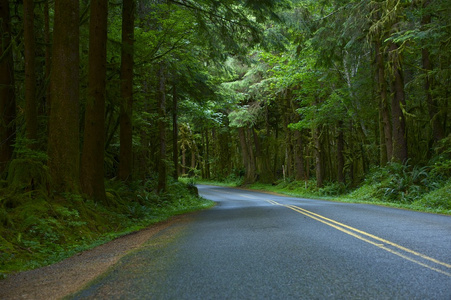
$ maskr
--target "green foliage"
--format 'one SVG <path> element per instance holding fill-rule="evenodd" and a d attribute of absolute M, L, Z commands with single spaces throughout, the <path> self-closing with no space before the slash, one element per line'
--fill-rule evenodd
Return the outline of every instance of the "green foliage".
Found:
<path fill-rule="evenodd" d="M 33 191 L 37 190 L 49 194 L 50 192 L 51 180 L 48 167 L 40 161 L 29 158 L 19 158 L 12 161 L 9 166 L 7 180 L 8 185 L 10 189 L 16 192 L 25 191 Z"/>
<path fill-rule="evenodd" d="M 338 196 L 343 194 L 347 191 L 347 187 L 345 184 L 336 182 L 327 182 L 323 187 L 319 188 L 318 193 L 322 196 Z"/>
<path fill-rule="evenodd" d="M 366 179 L 365 184 L 374 185 L 376 189 L 372 196 L 383 201 L 402 203 L 411 203 L 416 200 L 427 191 L 428 177 L 427 167 L 412 166 L 412 167 L 406 164 L 390 163 L 386 167 L 377 169 L 370 174 Z"/>
<path fill-rule="evenodd" d="M 424 195 L 421 199 L 417 200 L 414 204 L 419 206 L 428 208 L 433 209 L 447 210 L 451 213 L 451 181 L 444 185 L 444 186 Z"/>
<path fill-rule="evenodd" d="M 107 196 L 113 205 L 106 206 L 83 198 L 79 195 L 73 194 L 56 195 L 50 196 L 36 192 L 26 192 L 19 190 L 0 189 L 0 277 L 10 272 L 29 269 L 56 262 L 77 252 L 97 245 L 101 242 L 106 242 L 120 235 L 149 226 L 150 224 L 164 220 L 174 215 L 212 206 L 213 202 L 198 198 L 193 188 L 179 182 L 170 181 L 167 193 L 159 196 L 155 191 L 156 182 L 150 180 L 144 183 L 136 181 L 126 184 L 122 182 L 112 181 L 107 181 Z"/>

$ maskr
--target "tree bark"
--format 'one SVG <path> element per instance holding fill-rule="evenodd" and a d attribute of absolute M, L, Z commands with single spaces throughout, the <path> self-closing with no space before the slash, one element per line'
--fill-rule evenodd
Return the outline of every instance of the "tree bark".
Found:
<path fill-rule="evenodd" d="M 381 151 L 386 153 L 380 155 L 391 160 L 392 156 L 393 149 L 392 134 L 392 127 L 390 117 L 390 109 L 388 104 L 387 89 L 387 85 L 385 77 L 384 54 L 381 49 L 381 41 L 376 41 L 375 45 L 377 74 L 379 99 L 379 109 L 382 121 L 383 133 L 381 130 L 381 135 L 383 135 L 383 139 L 385 147 L 385 149 L 381 147 Z M 381 161 L 381 164 L 384 166 L 387 161 Z"/>
<path fill-rule="evenodd" d="M 7 163 L 11 160 L 13 152 L 13 146 L 15 142 L 16 130 L 15 126 L 16 112 L 16 108 L 14 88 L 14 66 L 12 53 L 11 36 L 11 30 L 9 4 L 9 0 L 0 0 L 0 29 L 2 34 L 0 41 L 0 57 L 2 58 L 0 61 L 0 173 L 6 170 Z"/>
<path fill-rule="evenodd" d="M 323 185 L 323 179 L 324 181 L 323 174 L 324 174 L 322 166 L 323 164 L 323 159 L 322 154 L 320 137 L 321 133 L 319 127 L 317 127 L 313 129 L 313 136 L 315 147 L 315 163 L 316 177 L 317 187 L 322 187 Z"/>
<path fill-rule="evenodd" d="M 79 193 L 80 189 L 79 120 L 79 0 L 56 0 L 53 39 L 53 52 L 51 82 L 51 112 L 49 122 L 48 154 L 49 158 L 48 164 L 55 188 L 59 191 Z"/>
<path fill-rule="evenodd" d="M 243 165 L 245 169 L 245 183 L 250 183 L 254 182 L 255 173 L 254 172 L 251 167 L 250 156 L 245 133 L 245 128 L 243 127 L 239 127 L 238 130 L 239 138 L 240 142 L 242 159 Z"/>
<path fill-rule="evenodd" d="M 209 179 L 211 178 L 210 163 L 210 145 L 209 132 L 208 128 L 206 129 L 205 130 L 205 151 L 206 149 L 205 156 L 205 177 L 203 178 Z"/>
<path fill-rule="evenodd" d="M 45 101 L 42 110 L 45 114 L 49 115 L 50 111 L 50 83 L 49 85 L 51 70 L 51 50 L 50 31 L 50 27 L 49 4 L 49 0 L 44 1 L 44 31 L 45 53 L 45 80 L 46 84 L 45 95 Z"/>
<path fill-rule="evenodd" d="M 392 91 L 393 95 L 391 101 L 392 123 L 393 151 L 392 161 L 403 163 L 408 159 L 407 151 L 406 126 L 404 113 L 403 112 L 401 106 L 405 106 L 405 98 L 404 85 L 403 72 L 398 51 L 398 46 L 392 42 L 389 48 L 391 52 L 392 58 L 393 77 L 392 82 Z"/>
<path fill-rule="evenodd" d="M 344 138 L 343 121 L 339 121 L 337 127 L 338 131 L 337 144 L 337 178 L 338 182 L 343 184 L 345 183 L 344 164 L 345 166 L 344 151 Z"/>
<path fill-rule="evenodd" d="M 120 180 L 127 181 L 132 179 L 133 158 L 132 137 L 133 132 L 132 127 L 133 93 L 133 55 L 134 49 L 133 45 L 134 41 L 134 26 L 135 0 L 123 0 L 122 19 L 122 37 L 121 60 L 121 97 L 122 99 L 120 111 L 120 144 L 119 165 L 118 176 Z"/>
<path fill-rule="evenodd" d="M 91 0 L 90 29 L 88 63 L 89 63 L 88 76 L 88 84 L 87 101 L 85 111 L 84 142 L 81 160 L 81 181 L 82 191 L 91 198 L 102 203 L 106 201 L 104 178 L 105 114 L 106 81 L 107 29 L 108 0 Z"/>
<path fill-rule="evenodd" d="M 159 194 L 166 191 L 167 187 L 167 177 L 166 154 L 167 143 L 166 138 L 166 95 L 165 91 L 166 87 L 165 68 L 164 62 L 161 62 L 159 67 L 158 74 L 158 88 L 157 92 L 158 102 L 158 116 L 159 140 L 160 150 L 158 164 L 158 182 L 157 191 Z"/>
<path fill-rule="evenodd" d="M 173 177 L 176 180 L 178 180 L 179 172 L 179 166 L 178 157 L 179 153 L 178 146 L 178 123 L 177 125 L 178 117 L 178 95 L 177 90 L 176 75 L 173 75 L 173 92 L 172 90 L 173 98 L 173 107 L 172 111 L 173 127 L 173 162 L 174 166 Z"/>
<path fill-rule="evenodd" d="M 34 0 L 23 0 L 24 18 L 24 45 L 25 67 L 25 124 L 26 136 L 30 141 L 29 148 L 36 148 L 36 143 L 38 127 L 37 110 L 36 87 L 35 60 L 35 53 L 36 49 L 35 45 L 34 22 Z"/>

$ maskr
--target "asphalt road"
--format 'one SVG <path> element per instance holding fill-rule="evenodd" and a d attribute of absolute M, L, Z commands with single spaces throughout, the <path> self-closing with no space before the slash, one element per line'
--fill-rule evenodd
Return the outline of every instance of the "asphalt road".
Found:
<path fill-rule="evenodd" d="M 142 248 L 125 257 L 114 268 L 71 299 L 440 299 L 451 300 L 451 217 L 362 204 L 350 204 L 279 196 L 230 188 L 207 186 L 198 186 L 201 195 L 218 203 L 216 207 L 192 215 L 154 237 Z"/>

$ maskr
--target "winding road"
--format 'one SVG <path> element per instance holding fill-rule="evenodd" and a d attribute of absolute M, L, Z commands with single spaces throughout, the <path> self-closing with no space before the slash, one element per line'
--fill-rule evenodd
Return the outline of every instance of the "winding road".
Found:
<path fill-rule="evenodd" d="M 288 197 L 232 188 L 200 185 L 198 189 L 201 196 L 218 202 L 214 208 L 189 215 L 181 221 L 159 233 L 140 248 L 124 258 L 106 273 L 70 299 L 444 299 L 451 300 L 451 217 L 363 204 L 353 204 Z"/>

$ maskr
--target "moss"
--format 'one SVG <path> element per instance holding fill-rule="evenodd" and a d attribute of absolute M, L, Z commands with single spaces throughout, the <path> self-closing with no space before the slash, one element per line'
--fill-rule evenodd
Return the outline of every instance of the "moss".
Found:
<path fill-rule="evenodd" d="M 31 159 L 26 158 L 24 159 L 16 159 L 11 162 L 8 169 L 7 183 L 9 189 L 15 192 L 40 190 L 48 195 L 50 192 L 51 181 L 48 167 L 41 162 Z"/>

